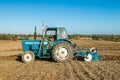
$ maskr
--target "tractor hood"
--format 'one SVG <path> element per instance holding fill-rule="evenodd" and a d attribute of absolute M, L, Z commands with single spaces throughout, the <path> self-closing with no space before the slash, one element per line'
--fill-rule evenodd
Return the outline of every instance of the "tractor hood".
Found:
<path fill-rule="evenodd" d="M 30 50 L 35 49 L 39 49 L 41 40 L 22 40 L 22 47 L 24 52 Z"/>

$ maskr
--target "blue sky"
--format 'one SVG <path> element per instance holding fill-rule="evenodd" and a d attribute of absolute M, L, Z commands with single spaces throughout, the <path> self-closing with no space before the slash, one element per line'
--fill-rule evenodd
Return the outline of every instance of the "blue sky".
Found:
<path fill-rule="evenodd" d="M 37 32 L 40 33 L 41 33 L 41 31 L 42 19 L 45 23 L 45 25 L 52 26 L 62 26 L 66 28 L 69 34 L 120 34 L 120 0 L 0 0 L 0 33 L 8 33 L 27 34 L 31 33 L 32 34 L 34 30 L 34 26 L 37 26 Z"/>

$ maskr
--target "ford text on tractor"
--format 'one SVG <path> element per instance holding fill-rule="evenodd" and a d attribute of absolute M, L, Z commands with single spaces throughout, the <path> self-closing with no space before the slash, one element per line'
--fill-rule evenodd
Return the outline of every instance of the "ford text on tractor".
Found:
<path fill-rule="evenodd" d="M 85 50 L 85 49 L 80 47 L 73 43 L 68 39 L 68 36 L 65 28 L 63 27 L 47 27 L 46 29 L 43 37 L 42 40 L 36 40 L 36 28 L 35 31 L 34 36 L 34 40 L 22 40 L 22 46 L 24 54 L 23 52 L 22 57 L 22 61 L 26 63 L 27 63 L 31 62 L 35 60 L 35 57 L 42 58 L 50 58 L 57 62 L 66 62 L 72 60 L 74 58 L 78 60 L 82 60 L 89 61 L 93 60 L 97 61 L 98 59 L 98 54 L 96 48 L 94 48 L 94 47 L 89 50 Z"/>

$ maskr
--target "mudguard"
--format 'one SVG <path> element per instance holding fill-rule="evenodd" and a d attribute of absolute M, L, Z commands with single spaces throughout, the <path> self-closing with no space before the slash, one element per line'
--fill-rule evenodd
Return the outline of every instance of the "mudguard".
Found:
<path fill-rule="evenodd" d="M 59 43 L 61 42 L 65 42 L 71 45 L 72 46 L 73 46 L 72 42 L 66 39 L 59 39 L 55 41 L 54 41 L 50 48 L 50 52 L 51 52 L 53 47 Z"/>

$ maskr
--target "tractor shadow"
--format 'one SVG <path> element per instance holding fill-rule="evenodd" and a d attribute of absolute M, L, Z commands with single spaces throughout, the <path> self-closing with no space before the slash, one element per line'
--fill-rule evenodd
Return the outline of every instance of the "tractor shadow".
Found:
<path fill-rule="evenodd" d="M 53 59 L 49 58 L 44 58 L 40 59 L 39 57 L 35 57 L 35 62 L 38 61 L 44 61 L 51 62 L 55 62 Z"/>
<path fill-rule="evenodd" d="M 17 55 L 16 61 L 23 63 L 22 58 L 21 60 L 21 55 Z"/>

